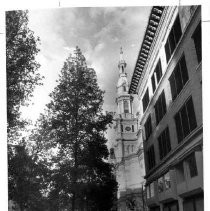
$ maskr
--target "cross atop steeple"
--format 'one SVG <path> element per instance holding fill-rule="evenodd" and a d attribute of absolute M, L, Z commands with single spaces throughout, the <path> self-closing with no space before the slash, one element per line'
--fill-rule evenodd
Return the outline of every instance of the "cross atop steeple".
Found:
<path fill-rule="evenodd" d="M 123 57 L 123 53 L 122 46 L 120 48 L 120 62 L 124 61 Z"/>
<path fill-rule="evenodd" d="M 123 57 L 123 53 L 122 46 L 120 48 L 120 58 L 118 66 L 119 70 L 120 68 L 120 73 L 125 73 L 126 62 L 125 61 Z"/>

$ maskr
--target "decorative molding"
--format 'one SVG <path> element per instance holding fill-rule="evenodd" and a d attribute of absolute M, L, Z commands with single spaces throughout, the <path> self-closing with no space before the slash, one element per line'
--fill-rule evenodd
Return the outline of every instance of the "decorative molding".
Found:
<path fill-rule="evenodd" d="M 129 93 L 132 94 L 136 94 L 136 89 L 138 85 L 140 79 L 142 75 L 144 67 L 148 58 L 155 35 L 164 9 L 166 7 L 160 6 L 154 6 L 151 11 L 147 27 L 145 32 L 144 37 L 140 50 L 137 61 L 135 67 L 134 72 L 132 76 L 131 83 L 129 90 Z"/>

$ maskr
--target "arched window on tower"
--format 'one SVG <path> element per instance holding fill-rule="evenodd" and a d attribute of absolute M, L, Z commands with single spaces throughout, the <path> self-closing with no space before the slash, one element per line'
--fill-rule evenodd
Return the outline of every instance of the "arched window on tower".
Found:
<path fill-rule="evenodd" d="M 122 65 L 122 73 L 124 73 L 124 67 Z"/>
<path fill-rule="evenodd" d="M 130 147 L 128 144 L 127 149 L 127 154 L 129 154 L 129 153 L 130 149 L 129 151 Z"/>
<path fill-rule="evenodd" d="M 123 91 L 126 92 L 126 86 L 124 85 L 123 87 Z"/>
<path fill-rule="evenodd" d="M 132 145 L 132 152 L 134 152 L 134 145 Z"/>
<path fill-rule="evenodd" d="M 129 108 L 128 101 L 124 100 L 124 113 L 129 113 Z"/>
<path fill-rule="evenodd" d="M 134 125 L 132 125 L 132 132 L 134 132 Z"/>

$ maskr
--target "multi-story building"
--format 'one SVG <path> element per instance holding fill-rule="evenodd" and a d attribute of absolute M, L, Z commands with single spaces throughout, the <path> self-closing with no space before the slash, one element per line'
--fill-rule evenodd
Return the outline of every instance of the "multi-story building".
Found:
<path fill-rule="evenodd" d="M 115 127 L 115 132 L 116 136 L 114 140 L 112 140 L 112 147 L 110 150 L 110 161 L 114 163 L 115 167 L 116 179 L 118 183 L 118 210 L 123 211 L 131 210 L 135 209 L 137 211 L 143 210 L 144 206 L 144 202 L 143 185 L 145 172 L 144 169 L 143 143 L 137 139 L 137 133 L 138 125 L 137 118 L 134 114 L 133 107 L 133 97 L 128 93 L 129 87 L 126 70 L 126 63 L 123 57 L 122 47 L 120 53 L 120 60 L 118 66 L 119 72 L 119 76 L 117 86 L 117 96 L 116 100 L 117 108 L 116 114 L 114 115 Z"/>
<path fill-rule="evenodd" d="M 202 100 L 202 81 L 201 28 L 201 6 L 171 6 L 169 7 L 152 7 L 150 16 L 131 81 L 129 92 L 131 94 L 138 94 L 140 115 L 139 122 L 142 126 L 140 129 L 143 133 L 146 174 L 147 204 L 151 211 L 203 211 L 203 141 Z"/>

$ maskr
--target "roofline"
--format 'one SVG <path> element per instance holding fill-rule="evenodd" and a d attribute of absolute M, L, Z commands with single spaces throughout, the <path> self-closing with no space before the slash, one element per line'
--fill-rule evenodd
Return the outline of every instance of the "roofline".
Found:
<path fill-rule="evenodd" d="M 152 44 L 154 40 L 156 32 L 160 22 L 163 12 L 163 10 L 166 8 L 163 6 L 153 6 L 151 10 L 144 36 L 140 49 L 137 59 L 135 67 L 133 72 L 128 94 L 137 94 L 136 91 L 146 63 L 151 49 Z"/>

